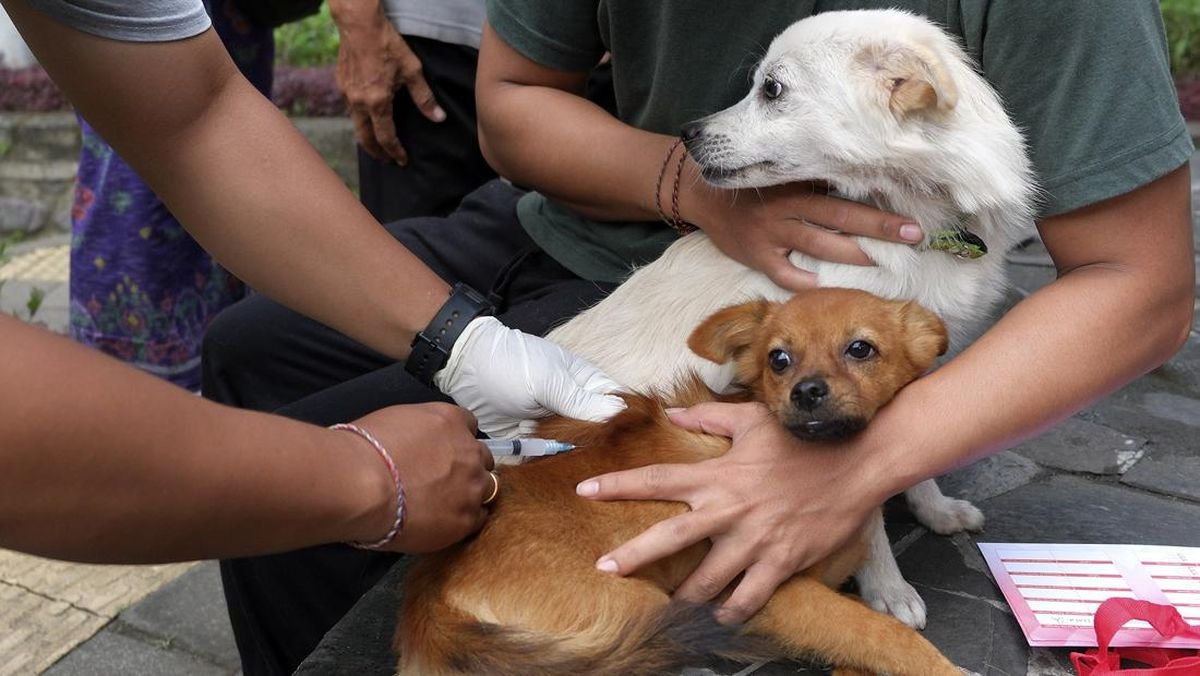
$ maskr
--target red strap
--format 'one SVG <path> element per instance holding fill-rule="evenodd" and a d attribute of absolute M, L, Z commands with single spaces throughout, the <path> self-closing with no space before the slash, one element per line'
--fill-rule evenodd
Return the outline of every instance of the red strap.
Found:
<path fill-rule="evenodd" d="M 1101 603 L 1094 616 L 1094 625 L 1099 648 L 1087 653 L 1071 653 L 1071 657 L 1079 676 L 1099 676 L 1109 674 L 1120 674 L 1126 676 L 1197 676 L 1200 672 L 1200 651 L 1158 648 L 1127 648 L 1120 652 L 1108 649 L 1111 639 L 1128 621 L 1136 619 L 1146 621 L 1165 638 L 1181 636 L 1200 636 L 1200 631 L 1187 624 L 1174 607 L 1126 598 L 1110 598 Z M 1122 658 L 1150 665 L 1149 669 L 1121 669 Z"/>

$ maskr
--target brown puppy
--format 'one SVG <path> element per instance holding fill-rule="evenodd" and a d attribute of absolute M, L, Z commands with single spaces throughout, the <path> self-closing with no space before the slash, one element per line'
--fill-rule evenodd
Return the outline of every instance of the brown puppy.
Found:
<path fill-rule="evenodd" d="M 595 570 L 596 558 L 653 524 L 688 509 L 680 503 L 641 501 L 598 503 L 575 496 L 575 484 L 598 474 L 657 463 L 696 462 L 723 454 L 730 446 L 728 439 L 685 431 L 668 421 L 663 406 L 689 406 L 718 398 L 693 376 L 668 397 L 627 395 L 628 409 L 602 425 L 559 418 L 542 423 L 539 434 L 577 444 L 577 451 L 500 470 L 500 492 L 490 520 L 475 538 L 418 561 L 407 576 L 396 644 L 401 674 L 660 674 L 714 654 L 741 660 L 815 657 L 843 668 L 843 673 L 956 674 L 961 673 L 913 629 L 836 591 L 865 556 L 866 541 L 861 537 L 783 584 L 763 609 L 744 627 L 723 627 L 714 621 L 709 607 L 674 604 L 669 597 L 709 550 L 707 541 L 622 578 Z M 743 394 L 723 401 L 762 401 L 780 422 L 800 438 L 812 441 L 843 439 L 861 429 L 897 390 L 924 372 L 947 347 L 945 328 L 933 314 L 913 303 L 886 301 L 858 290 L 813 289 L 784 304 L 757 301 L 718 311 L 693 332 L 688 345 L 701 356 L 717 362 L 734 361 Z"/>

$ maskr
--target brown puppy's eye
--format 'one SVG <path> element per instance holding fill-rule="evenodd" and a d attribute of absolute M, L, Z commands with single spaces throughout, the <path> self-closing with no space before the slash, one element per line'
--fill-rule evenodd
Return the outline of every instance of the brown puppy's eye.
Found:
<path fill-rule="evenodd" d="M 876 354 L 876 349 L 871 343 L 861 340 L 855 340 L 848 345 L 844 353 L 853 360 L 864 360 L 868 359 Z"/>
<path fill-rule="evenodd" d="M 768 364 L 772 371 L 779 373 L 787 369 L 791 364 L 791 355 L 782 349 L 774 349 L 768 355 Z"/>
<path fill-rule="evenodd" d="M 765 98 L 769 100 L 773 100 L 779 97 L 783 91 L 783 85 L 778 81 L 770 77 L 764 79 L 761 90 Z"/>

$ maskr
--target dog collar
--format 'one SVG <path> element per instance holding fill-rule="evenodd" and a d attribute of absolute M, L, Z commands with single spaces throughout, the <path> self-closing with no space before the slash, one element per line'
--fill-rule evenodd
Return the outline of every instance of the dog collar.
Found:
<path fill-rule="evenodd" d="M 971 218 L 964 214 L 959 217 L 959 221 L 955 226 L 935 231 L 931 234 L 928 247 L 934 250 L 944 251 L 962 259 L 978 259 L 989 252 L 986 243 L 978 236 L 965 227 Z"/>

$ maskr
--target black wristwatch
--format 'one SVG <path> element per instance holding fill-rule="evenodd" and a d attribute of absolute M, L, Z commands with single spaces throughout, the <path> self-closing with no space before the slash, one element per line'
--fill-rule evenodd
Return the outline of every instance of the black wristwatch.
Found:
<path fill-rule="evenodd" d="M 458 283 L 453 288 L 448 299 L 425 329 L 415 336 L 411 345 L 411 351 L 405 365 L 406 370 L 418 380 L 428 386 L 433 387 L 433 375 L 445 366 L 454 344 L 470 321 L 480 316 L 491 315 L 495 308 L 487 298 L 466 284 Z"/>

